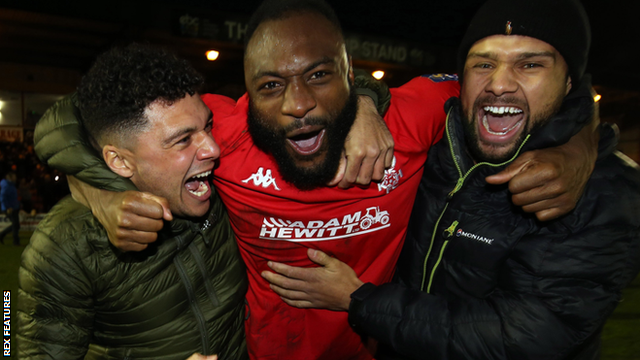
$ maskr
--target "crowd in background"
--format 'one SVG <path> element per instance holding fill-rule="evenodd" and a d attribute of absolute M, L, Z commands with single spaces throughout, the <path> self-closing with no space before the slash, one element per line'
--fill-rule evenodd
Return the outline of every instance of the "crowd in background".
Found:
<path fill-rule="evenodd" d="M 0 142 L 0 177 L 4 178 L 7 173 L 11 171 L 15 172 L 17 176 L 17 184 L 18 194 L 21 205 L 21 209 L 27 213 L 47 213 L 60 199 L 69 194 L 69 192 L 66 176 L 58 171 L 49 167 L 41 162 L 37 157 L 34 151 L 32 134 L 27 133 L 23 142 Z"/>

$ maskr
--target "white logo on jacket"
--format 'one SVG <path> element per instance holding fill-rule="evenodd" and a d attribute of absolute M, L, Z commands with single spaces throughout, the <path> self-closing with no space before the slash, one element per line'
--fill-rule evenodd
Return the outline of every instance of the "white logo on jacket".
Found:
<path fill-rule="evenodd" d="M 458 229 L 456 233 L 457 238 L 458 237 L 462 237 L 460 236 L 467 238 L 481 242 L 491 245 L 494 240 L 495 239 L 491 239 L 471 233 L 465 232 L 461 229 Z"/>
<path fill-rule="evenodd" d="M 242 180 L 243 183 L 247 183 L 252 180 L 255 186 L 262 186 L 263 188 L 267 188 L 272 185 L 276 190 L 280 191 L 280 189 L 277 185 L 275 180 L 272 176 L 271 170 L 267 169 L 265 173 L 263 167 L 259 167 L 256 173 L 252 174 L 251 176 L 244 180 Z"/>

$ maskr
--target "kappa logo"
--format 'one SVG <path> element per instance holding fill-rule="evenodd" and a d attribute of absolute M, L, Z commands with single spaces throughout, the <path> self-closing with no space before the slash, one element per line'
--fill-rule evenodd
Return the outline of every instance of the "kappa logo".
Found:
<path fill-rule="evenodd" d="M 402 171 L 394 169 L 396 165 L 396 158 L 394 155 L 392 162 L 391 168 L 386 170 L 384 177 L 380 183 L 378 183 L 378 190 L 381 191 L 385 190 L 387 194 L 398 186 L 401 178 L 403 177 Z"/>
<path fill-rule="evenodd" d="M 478 241 L 491 245 L 494 240 L 495 239 L 490 239 L 474 234 L 465 232 L 461 229 L 458 229 L 456 233 L 457 238 L 458 237 L 463 237 Z"/>
<path fill-rule="evenodd" d="M 342 219 L 336 217 L 328 220 L 317 220 L 305 221 L 297 220 L 277 219 L 273 217 L 265 217 L 261 228 L 259 238 L 271 240 L 282 240 L 295 242 L 318 241 L 334 240 L 354 236 L 361 235 L 381 230 L 390 226 L 390 215 L 388 211 L 383 210 L 381 211 L 379 207 L 376 206 L 367 208 L 363 216 L 362 211 L 358 211 L 352 214 L 343 215 Z"/>
<path fill-rule="evenodd" d="M 252 174 L 248 179 L 242 180 L 243 183 L 247 183 L 252 180 L 255 186 L 262 186 L 263 188 L 267 188 L 272 185 L 276 190 L 280 191 L 280 189 L 277 185 L 275 180 L 276 179 L 272 177 L 270 169 L 267 169 L 265 173 L 263 167 L 259 167 L 256 173 Z"/>

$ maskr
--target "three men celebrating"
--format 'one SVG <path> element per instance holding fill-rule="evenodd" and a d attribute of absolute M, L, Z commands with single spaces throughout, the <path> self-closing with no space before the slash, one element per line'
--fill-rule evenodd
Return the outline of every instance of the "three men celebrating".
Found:
<path fill-rule="evenodd" d="M 564 26 L 586 35 L 586 19 L 575 1 L 567 0 L 532 11 L 524 2 L 490 1 L 476 19 L 486 31 L 468 33 L 478 37 L 464 40 L 461 104 L 452 99 L 444 138 L 431 149 L 423 176 L 425 153 L 442 136 L 445 100 L 457 94 L 457 82 L 436 82 L 426 76 L 392 91 L 392 105 L 385 118 L 397 144 L 393 171 L 402 172 L 396 188 L 382 189 L 376 185 L 345 190 L 318 187 L 316 169 L 324 176 L 328 170 L 316 166 L 332 156 L 328 150 L 344 143 L 342 124 L 353 117 L 349 104 L 352 73 L 339 25 L 327 5 L 317 1 L 269 1 L 256 12 L 245 58 L 245 77 L 248 93 L 236 103 L 210 95 L 202 98 L 212 112 L 214 137 L 222 147 L 214 181 L 228 210 L 249 275 L 246 332 L 251 357 L 304 359 L 371 358 L 372 347 L 363 345 L 354 329 L 381 342 L 378 358 L 468 358 L 540 357 L 548 353 L 569 357 L 583 351 L 593 355 L 595 348 L 584 349 L 612 309 L 621 288 L 637 271 L 638 174 L 603 149 L 598 165 L 578 209 L 557 221 L 541 224 L 512 204 L 507 185 L 487 185 L 485 177 L 496 173 L 516 155 L 525 150 L 560 145 L 592 118 L 588 81 L 581 81 L 589 41 L 577 42 L 578 53 L 550 41 L 569 30 L 551 19 L 548 30 L 537 22 L 552 15 L 578 19 Z M 390 212 L 390 221 L 371 229 L 336 220 L 363 217 L 368 208 Z M 247 179 L 259 171 L 271 170 L 277 187 L 252 184 Z M 543 325 L 566 329 L 582 318 L 587 326 L 578 333 L 547 334 Z M 595 189 L 614 189 L 618 192 L 605 210 Z M 539 331 L 554 341 L 533 348 L 527 335 Z M 208 192 L 190 173 L 184 186 L 192 193 Z M 295 309 L 285 304 L 278 296 L 294 306 L 350 310 L 348 323 L 346 313 Z M 529 212 L 556 206 L 553 196 L 543 196 Z M 407 231 L 407 241 L 397 271 L 397 284 L 380 284 L 390 281 Z M 572 154 L 567 149 L 538 151 L 539 156 Z M 316 228 L 311 239 L 302 238 L 315 230 L 308 224 L 321 220 L 325 227 Z M 418 188 L 417 199 L 408 231 L 406 221 Z M 314 268 L 292 268 L 312 265 L 312 261 L 323 266 Z M 516 11 L 502 17 L 501 8 Z M 268 272 L 267 264 L 285 277 Z M 532 314 L 550 314 L 544 321 Z M 615 182 L 609 174 L 617 174 L 621 180 Z M 201 128 L 192 125 L 199 138 Z M 578 179 L 577 193 L 584 186 Z M 565 162 L 561 156 L 550 162 Z M 270 287 L 261 274 L 274 284 Z"/>

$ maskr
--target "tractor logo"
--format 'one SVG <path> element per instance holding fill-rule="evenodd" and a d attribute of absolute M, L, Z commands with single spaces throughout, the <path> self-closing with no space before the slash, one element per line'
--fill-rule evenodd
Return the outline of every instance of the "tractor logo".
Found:
<path fill-rule="evenodd" d="M 385 225 L 389 223 L 389 213 L 386 211 L 380 211 L 379 207 L 369 207 L 360 222 L 360 228 L 365 230 L 371 227 L 371 225 L 378 223 Z"/>

